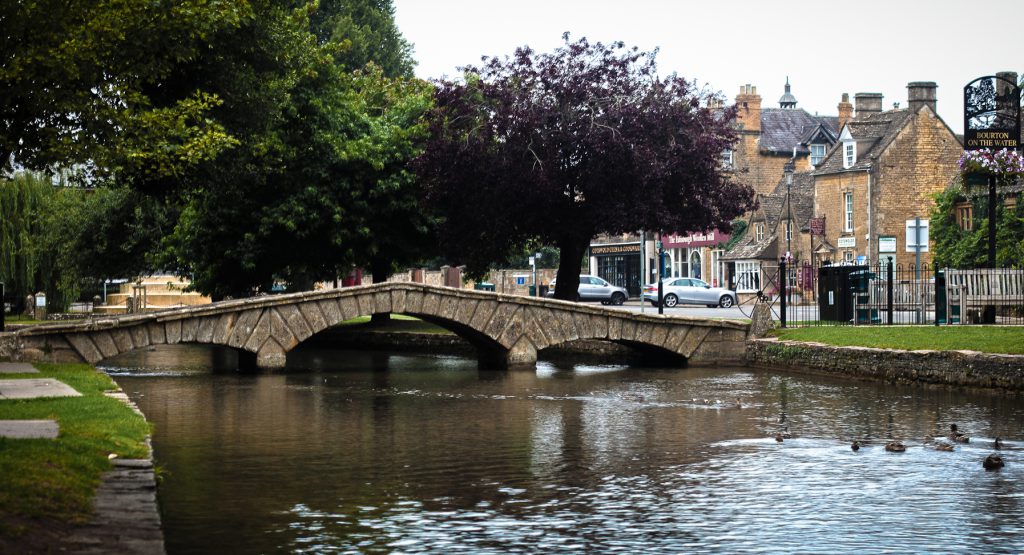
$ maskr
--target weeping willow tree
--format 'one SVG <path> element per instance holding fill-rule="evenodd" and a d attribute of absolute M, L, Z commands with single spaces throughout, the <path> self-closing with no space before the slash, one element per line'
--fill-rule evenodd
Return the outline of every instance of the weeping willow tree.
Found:
<path fill-rule="evenodd" d="M 23 172 L 11 178 L 0 178 L 0 279 L 5 285 L 5 302 L 11 303 L 17 312 L 23 309 L 26 296 L 42 291 L 47 292 L 47 304 L 50 310 L 64 310 L 77 295 L 77 280 L 73 272 L 60 267 L 58 253 L 54 248 L 54 233 L 51 224 L 57 217 L 59 188 L 55 187 L 52 178 L 42 174 Z"/>

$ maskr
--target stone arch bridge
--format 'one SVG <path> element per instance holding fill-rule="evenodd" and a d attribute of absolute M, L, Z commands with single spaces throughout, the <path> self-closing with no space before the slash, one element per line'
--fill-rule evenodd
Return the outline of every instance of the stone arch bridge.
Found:
<path fill-rule="evenodd" d="M 399 313 L 415 316 L 445 327 L 475 345 L 483 361 L 500 365 L 534 364 L 539 350 L 577 340 L 608 340 L 679 362 L 713 363 L 742 360 L 749 323 L 733 320 L 708 320 L 674 316 L 647 315 L 593 305 L 402 282 L 393 282 L 356 287 L 232 300 L 195 307 L 26 328 L 15 332 L 14 359 L 27 360 L 95 363 L 127 351 L 161 344 L 200 343 L 228 346 L 240 351 L 240 365 L 269 369 L 284 367 L 287 353 L 312 335 L 352 318 L 379 313 Z"/>

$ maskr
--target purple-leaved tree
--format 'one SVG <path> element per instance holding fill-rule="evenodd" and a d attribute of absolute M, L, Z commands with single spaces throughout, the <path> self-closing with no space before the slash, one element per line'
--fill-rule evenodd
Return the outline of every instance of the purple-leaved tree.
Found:
<path fill-rule="evenodd" d="M 581 39 L 571 43 L 566 33 L 564 46 L 543 55 L 523 46 L 510 58 L 484 58 L 482 67 L 465 67 L 463 80 L 437 82 L 430 140 L 417 164 L 430 205 L 442 217 L 441 241 L 449 257 L 467 265 L 471 272 L 481 272 L 531 243 L 552 244 L 561 249 L 555 298 L 575 299 L 583 256 L 592 237 L 600 233 L 616 234 L 644 229 L 673 231 L 729 229 L 729 222 L 752 207 L 753 190 L 735 180 L 721 167 L 722 153 L 735 143 L 731 110 L 713 108 L 719 96 L 698 90 L 693 83 L 675 75 L 659 77 L 654 56 L 618 42 L 606 45 Z"/>

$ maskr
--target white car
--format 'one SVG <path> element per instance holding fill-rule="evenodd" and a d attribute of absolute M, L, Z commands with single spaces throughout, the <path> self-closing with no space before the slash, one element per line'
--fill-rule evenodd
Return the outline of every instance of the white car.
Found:
<path fill-rule="evenodd" d="M 604 304 L 617 305 L 621 305 L 628 299 L 628 290 L 611 284 L 602 278 L 595 276 L 585 275 L 581 275 L 577 292 L 577 301 L 600 301 Z M 546 296 L 550 298 L 554 298 L 556 280 L 552 279 Z"/>
<path fill-rule="evenodd" d="M 712 307 L 730 308 L 738 302 L 734 291 L 718 287 L 714 287 L 697 278 L 667 278 L 663 280 L 664 286 L 664 306 L 671 308 L 681 304 L 704 305 Z M 658 284 L 654 283 L 643 287 L 643 300 L 650 302 L 654 306 L 658 306 Z"/>

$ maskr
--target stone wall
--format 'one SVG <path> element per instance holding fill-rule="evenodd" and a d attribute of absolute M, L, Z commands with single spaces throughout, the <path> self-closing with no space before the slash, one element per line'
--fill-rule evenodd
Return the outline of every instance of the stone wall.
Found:
<path fill-rule="evenodd" d="M 748 340 L 746 348 L 747 360 L 751 365 L 828 374 L 837 376 L 879 380 L 894 383 L 938 384 L 1018 391 L 1024 391 L 1024 356 L 987 354 L 970 351 L 917 351 L 893 350 L 859 347 L 840 347 L 816 343 L 783 341 L 773 338 Z"/>
<path fill-rule="evenodd" d="M 963 152 L 962 146 L 943 121 L 928 108 L 923 108 L 911 119 L 881 156 L 878 165 L 878 186 L 874 188 L 873 204 L 876 210 L 874 236 L 894 236 L 898 239 L 894 263 L 906 266 L 914 263 L 915 253 L 906 251 L 906 221 L 918 217 L 927 220 L 934 205 L 933 196 L 948 187 L 958 173 L 957 161 Z M 932 252 L 922 252 L 922 263 L 931 263 Z M 877 245 L 872 245 L 873 254 L 877 252 Z"/>

